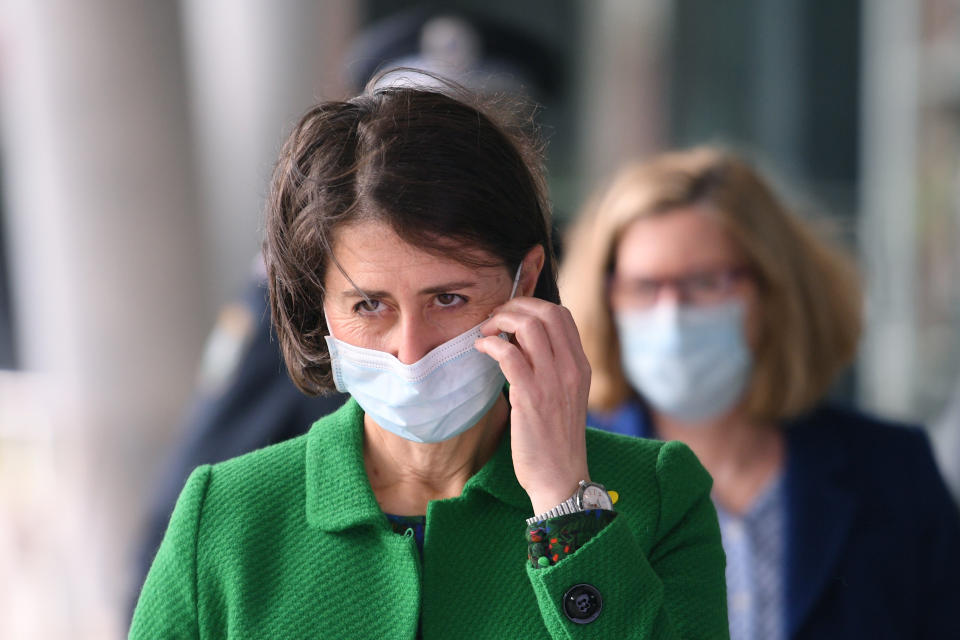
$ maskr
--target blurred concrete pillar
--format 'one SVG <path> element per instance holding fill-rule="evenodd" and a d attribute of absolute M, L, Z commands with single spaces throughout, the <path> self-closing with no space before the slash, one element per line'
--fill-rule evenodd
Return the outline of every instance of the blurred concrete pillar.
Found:
<path fill-rule="evenodd" d="M 213 275 L 210 296 L 219 305 L 236 295 L 248 275 L 261 240 L 262 208 L 269 178 L 284 134 L 307 108 L 319 100 L 346 97 L 348 90 L 343 81 L 343 53 L 356 28 L 356 2 L 349 0 L 291 0 L 278 3 L 271 0 L 181 0 L 197 156 L 200 170 L 207 266 Z"/>
<path fill-rule="evenodd" d="M 914 418 L 917 342 L 917 299 L 915 294 L 917 230 L 917 145 L 919 106 L 919 5 L 911 2 L 863 2 L 863 61 L 861 159 L 862 174 L 858 231 L 860 252 L 867 288 L 867 320 L 860 361 L 860 398 L 864 406 L 888 415 Z"/>
<path fill-rule="evenodd" d="M 175 3 L 147 1 L 8 0 L 3 6 L 2 89 L 4 194 L 8 202 L 11 269 L 21 362 L 43 386 L 33 397 L 45 398 L 52 425 L 56 478 L 39 478 L 54 483 L 57 503 L 37 506 L 39 531 L 53 532 L 61 547 L 39 551 L 56 557 L 57 574 L 38 596 L 37 609 L 12 611 L 37 625 L 30 637 L 119 637 L 126 624 L 123 606 L 128 549 L 142 511 L 145 488 L 189 392 L 209 313 L 206 305 L 198 219 L 193 194 L 188 122 L 180 55 L 179 17 Z"/>
<path fill-rule="evenodd" d="M 756 145 L 778 170 L 800 173 L 802 166 L 804 132 L 810 130 L 805 118 L 803 89 L 808 57 L 803 46 L 803 0 L 764 0 L 756 3 L 755 50 L 761 53 L 754 62 L 757 75 L 754 81 L 756 94 L 753 100 Z"/>
<path fill-rule="evenodd" d="M 582 121 L 581 132 L 581 174 L 585 188 L 591 190 L 608 177 L 626 160 L 644 156 L 660 150 L 669 140 L 669 131 L 666 111 L 669 70 L 667 66 L 671 13 L 669 0 L 603 0 L 582 4 L 584 24 L 582 49 L 584 56 L 579 71 Z"/>

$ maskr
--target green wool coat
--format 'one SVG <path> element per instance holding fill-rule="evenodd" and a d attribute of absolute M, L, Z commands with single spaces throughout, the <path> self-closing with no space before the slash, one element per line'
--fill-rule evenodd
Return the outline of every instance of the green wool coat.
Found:
<path fill-rule="evenodd" d="M 727 638 L 724 558 L 715 512 L 709 497 L 711 479 L 686 445 L 631 438 L 587 429 L 590 478 L 619 493 L 616 518 L 576 552 L 549 568 L 532 569 L 526 559 L 525 518 L 531 516 L 531 503 L 514 475 L 508 435 L 488 463 L 466 483 L 461 496 L 429 503 L 422 562 L 413 537 L 393 533 L 374 496 L 363 467 L 363 411 L 352 399 L 342 409 L 318 421 L 308 434 L 216 465 L 197 468 L 188 479 L 140 596 L 130 631 L 130 638 L 278 638 L 411 639 L 417 637 L 479 640 L 521 638 Z M 602 598 L 602 611 L 591 624 L 573 624 L 564 614 L 560 603 L 566 590 L 582 582 L 595 586 Z"/>

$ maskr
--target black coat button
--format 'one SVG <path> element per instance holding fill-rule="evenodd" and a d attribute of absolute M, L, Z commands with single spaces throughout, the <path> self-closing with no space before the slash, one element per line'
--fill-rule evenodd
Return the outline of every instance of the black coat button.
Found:
<path fill-rule="evenodd" d="M 602 599 L 598 590 L 593 585 L 582 583 L 573 586 L 567 590 L 562 599 L 562 607 L 565 614 L 572 622 L 579 624 L 587 624 L 596 619 L 602 610 Z"/>

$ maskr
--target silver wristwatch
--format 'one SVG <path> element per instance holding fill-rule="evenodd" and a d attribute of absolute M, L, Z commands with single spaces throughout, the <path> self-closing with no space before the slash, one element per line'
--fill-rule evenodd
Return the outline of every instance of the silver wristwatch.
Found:
<path fill-rule="evenodd" d="M 534 516 L 525 520 L 528 526 L 541 521 L 567 514 L 593 509 L 613 510 L 613 504 L 610 496 L 603 485 L 596 483 L 581 480 L 575 494 L 562 503 L 543 513 Z"/>

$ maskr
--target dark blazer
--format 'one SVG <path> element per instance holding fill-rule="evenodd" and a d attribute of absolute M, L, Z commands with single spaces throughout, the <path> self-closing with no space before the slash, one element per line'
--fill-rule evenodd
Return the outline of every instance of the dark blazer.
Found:
<path fill-rule="evenodd" d="M 786 488 L 789 531 L 786 558 L 786 637 L 792 640 L 820 638 L 938 638 L 960 638 L 960 517 L 936 468 L 927 437 L 921 429 L 882 421 L 854 411 L 824 405 L 784 425 L 787 436 Z M 655 437 L 650 419 L 639 401 L 611 413 L 590 415 L 589 425 L 640 437 Z"/>

